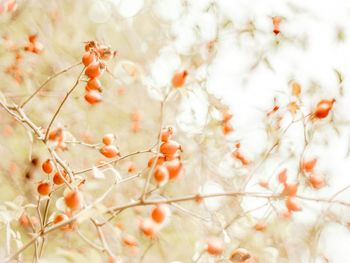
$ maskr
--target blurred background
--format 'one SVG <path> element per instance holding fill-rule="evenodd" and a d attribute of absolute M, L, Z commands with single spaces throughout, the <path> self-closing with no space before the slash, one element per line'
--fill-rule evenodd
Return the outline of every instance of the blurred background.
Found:
<path fill-rule="evenodd" d="M 161 194 L 168 196 L 179 196 L 201 191 L 205 193 L 235 190 L 252 170 L 236 163 L 230 156 L 235 144 L 240 141 L 242 150 L 247 157 L 258 164 L 279 134 L 271 131 L 277 120 L 267 118 L 267 114 L 274 106 L 274 99 L 281 109 L 281 126 L 286 127 L 292 121 L 310 113 L 320 100 L 335 98 L 336 102 L 330 118 L 313 124 L 307 129 L 300 123 L 293 125 L 283 137 L 279 146 L 265 163 L 254 171 L 254 176 L 244 190 L 265 193 L 258 184 L 262 179 L 270 181 L 276 192 L 279 187 L 275 179 L 281 168 L 287 168 L 291 180 L 297 180 L 299 155 L 308 158 L 317 158 L 317 172 L 326 177 L 327 186 L 317 191 L 305 185 L 300 188 L 303 195 L 318 198 L 328 198 L 349 184 L 350 99 L 349 95 L 350 47 L 349 42 L 350 2 L 345 0 L 328 1 L 220 0 L 107 0 L 45 1 L 41 0 L 13 1 L 0 0 L 0 91 L 8 102 L 21 103 L 52 75 L 80 62 L 86 41 L 97 40 L 117 51 L 117 56 L 106 63 L 111 74 L 105 73 L 101 79 L 103 85 L 102 102 L 91 107 L 84 99 L 84 84 L 80 84 L 65 104 L 54 124 L 67 132 L 67 150 L 59 153 L 76 170 L 87 168 L 104 159 L 96 149 L 77 143 L 99 144 L 104 133 L 114 133 L 122 155 L 136 151 L 149 149 L 156 141 L 160 123 L 160 103 L 169 90 L 173 73 L 185 69 L 189 73 L 185 88 L 172 93 L 165 107 L 163 126 L 172 125 L 176 132 L 176 140 L 182 144 L 185 173 L 178 181 L 167 186 Z M 293 216 L 293 221 L 281 222 L 274 212 L 282 210 L 284 203 L 255 211 L 224 232 L 227 248 L 245 244 L 263 263 L 282 262 L 347 262 L 350 254 L 346 247 L 350 239 L 348 224 L 350 217 L 349 206 L 333 206 L 326 210 L 324 204 L 303 202 L 304 211 Z M 171 224 L 164 229 L 160 238 L 143 259 L 146 262 L 189 262 L 196 257 L 205 238 L 218 232 L 235 215 L 263 205 L 266 200 L 243 198 L 237 202 L 215 199 L 206 201 L 200 208 L 192 204 L 182 204 L 185 208 L 196 213 L 197 217 L 175 210 Z M 44 176 L 40 170 L 40 163 L 49 157 L 46 148 L 2 109 L 0 113 L 0 202 L 11 201 L 21 194 L 24 203 L 36 203 L 36 185 Z M 140 237 L 135 226 L 138 218 L 149 212 L 132 210 L 124 213 L 104 229 L 114 250 L 127 262 L 139 262 L 150 244 L 144 237 Z M 82 69 L 76 66 L 51 81 L 25 107 L 26 112 L 38 126 L 45 128 L 68 90 L 72 87 Z M 74 235 L 60 233 L 66 244 L 56 240 L 48 244 L 42 262 L 107 262 L 107 258 L 92 250 L 83 248 L 87 245 Z M 140 180 L 128 183 L 117 189 L 105 205 L 123 204 L 136 198 L 144 183 L 144 175 Z M 88 180 L 85 186 L 86 199 L 91 202 L 105 190 L 112 181 L 107 171 L 103 181 L 91 173 L 84 174 Z M 126 251 L 118 242 L 123 230 L 114 226 L 122 221 L 128 231 L 133 232 L 141 241 L 139 251 Z M 135 164 L 137 171 L 144 171 L 150 156 L 146 154 L 132 157 L 114 167 L 125 178 L 131 163 Z M 286 106 L 294 99 L 290 86 L 293 81 L 301 85 L 300 111 L 295 115 L 286 110 Z M 29 35 L 36 34 L 43 48 L 38 54 L 24 51 Z M 232 113 L 233 132 L 224 135 L 220 125 L 224 110 Z M 265 233 L 253 233 L 250 225 L 258 219 L 266 219 L 273 227 Z M 281 17 L 280 34 L 273 33 L 272 17 Z M 82 229 L 92 240 L 96 235 L 89 225 L 82 225 Z M 14 223 L 13 227 L 28 241 L 24 229 Z M 345 191 L 337 198 L 349 201 L 349 191 Z M 199 262 L 216 262 L 214 258 L 203 256 Z M 306 148 L 304 138 L 306 132 L 312 138 Z M 135 116 L 141 120 L 135 125 Z"/>

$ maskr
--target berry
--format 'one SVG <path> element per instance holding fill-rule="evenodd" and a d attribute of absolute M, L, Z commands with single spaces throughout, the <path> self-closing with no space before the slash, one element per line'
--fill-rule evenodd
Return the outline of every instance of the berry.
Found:
<path fill-rule="evenodd" d="M 89 90 L 91 91 L 87 91 L 84 97 L 87 102 L 92 105 L 96 104 L 102 101 L 102 98 L 99 92 L 95 90 Z"/>
<path fill-rule="evenodd" d="M 103 146 L 102 146 L 100 150 L 101 154 L 102 154 L 106 157 L 108 158 L 112 158 L 118 156 L 119 156 L 119 152 L 117 148 L 115 147 L 117 146 L 111 145 L 105 145 Z"/>
<path fill-rule="evenodd" d="M 73 210 L 76 210 L 82 207 L 82 203 L 83 197 L 81 192 L 77 190 L 73 190 L 75 191 L 69 191 L 64 197 L 65 202 L 67 206 L 68 207 Z"/>
<path fill-rule="evenodd" d="M 102 85 L 98 78 L 91 78 L 93 79 L 89 79 L 85 88 L 87 90 L 85 91 L 96 90 L 101 92 L 102 90 Z"/>
<path fill-rule="evenodd" d="M 161 165 L 160 165 L 156 167 L 153 174 L 155 181 L 160 184 L 165 183 L 169 178 L 169 173 L 166 167 Z"/>
<path fill-rule="evenodd" d="M 96 55 L 92 52 L 85 52 L 82 57 L 82 61 L 85 66 L 87 66 L 96 60 Z"/>
<path fill-rule="evenodd" d="M 216 256 L 221 255 L 224 249 L 222 240 L 217 238 L 212 238 L 208 240 L 207 247 L 207 252 L 211 255 Z"/>
<path fill-rule="evenodd" d="M 322 100 L 318 103 L 314 112 L 314 115 L 315 117 L 320 119 L 325 118 L 327 117 L 329 113 L 332 108 L 335 101 L 335 99 L 331 99 L 333 100 Z"/>
<path fill-rule="evenodd" d="M 294 212 L 300 211 L 302 210 L 301 208 L 294 197 L 288 197 L 285 202 L 286 206 L 289 211 Z"/>
<path fill-rule="evenodd" d="M 115 139 L 115 135 L 111 133 L 107 133 L 109 134 L 105 134 L 102 139 L 102 141 L 105 145 L 109 145 L 112 144 Z"/>
<path fill-rule="evenodd" d="M 101 66 L 99 62 L 97 61 L 93 61 L 86 67 L 85 74 L 90 78 L 96 78 L 100 76 L 102 72 L 101 70 Z"/>
<path fill-rule="evenodd" d="M 170 141 L 162 143 L 160 147 L 160 152 L 164 154 L 165 155 L 173 155 L 179 150 L 181 150 L 181 145 L 174 141 L 171 141 L 170 139 Z"/>
<path fill-rule="evenodd" d="M 51 191 L 51 186 L 49 182 L 40 182 L 38 185 L 37 190 L 40 195 L 45 196 L 49 195 Z"/>
<path fill-rule="evenodd" d="M 64 181 L 60 175 L 59 172 L 56 172 L 53 177 L 53 180 L 54 184 L 59 185 L 63 184 L 64 182 Z M 65 171 L 61 171 L 61 175 L 68 181 L 69 181 L 69 177 L 68 177 L 66 172 Z"/>
<path fill-rule="evenodd" d="M 183 71 L 175 73 L 172 79 L 172 83 L 173 87 L 178 88 L 182 87 L 184 85 L 186 78 L 188 74 L 189 73 L 185 70 L 183 70 Z"/>
<path fill-rule="evenodd" d="M 174 159 L 174 160 L 166 162 L 165 166 L 169 173 L 169 180 L 173 180 L 178 177 L 178 176 L 182 170 L 182 165 L 179 159 Z"/>
<path fill-rule="evenodd" d="M 163 223 L 167 216 L 169 216 L 170 211 L 167 205 L 163 204 L 159 204 L 161 205 L 158 205 L 153 209 L 151 213 L 151 217 L 154 222 L 159 223 L 157 224 Z"/>
<path fill-rule="evenodd" d="M 47 159 L 42 165 L 42 169 L 45 173 L 50 174 L 53 170 L 53 162 L 49 159 Z"/>

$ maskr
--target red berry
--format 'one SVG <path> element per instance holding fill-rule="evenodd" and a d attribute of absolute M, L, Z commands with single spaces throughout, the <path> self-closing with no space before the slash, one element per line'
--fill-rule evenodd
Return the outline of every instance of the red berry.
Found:
<path fill-rule="evenodd" d="M 179 175 L 182 170 L 182 165 L 179 159 L 174 159 L 174 160 L 166 162 L 165 165 L 165 166 L 169 173 L 169 180 L 173 180 Z"/>
<path fill-rule="evenodd" d="M 69 191 L 64 197 L 65 202 L 67 206 L 68 207 L 73 210 L 77 210 L 77 209 L 81 208 L 82 204 L 82 202 L 83 198 L 82 193 L 77 190 L 73 190 L 75 191 Z"/>
<path fill-rule="evenodd" d="M 170 141 L 162 143 L 160 147 L 160 152 L 164 154 L 165 155 L 173 155 L 179 150 L 181 150 L 181 145 L 179 143 L 170 140 Z"/>
<path fill-rule="evenodd" d="M 49 182 L 40 182 L 38 185 L 37 190 L 40 195 L 46 196 L 50 194 L 51 190 L 51 186 Z"/>
<path fill-rule="evenodd" d="M 112 144 L 115 139 L 115 135 L 111 133 L 107 134 L 106 133 L 103 137 L 102 141 L 105 145 L 109 145 Z"/>
<path fill-rule="evenodd" d="M 102 98 L 99 92 L 95 90 L 89 90 L 91 91 L 87 91 L 84 97 L 87 102 L 92 105 L 94 105 L 102 101 Z"/>
<path fill-rule="evenodd" d="M 329 113 L 332 108 L 335 101 L 335 99 L 331 99 L 333 100 L 322 100 L 318 103 L 314 112 L 314 115 L 315 117 L 320 119 L 325 118 L 327 117 Z"/>
<path fill-rule="evenodd" d="M 96 78 L 100 76 L 102 71 L 101 70 L 101 66 L 99 62 L 97 61 L 92 61 L 87 67 L 85 71 L 85 74 L 90 78 Z"/>
<path fill-rule="evenodd" d="M 87 66 L 96 60 L 96 55 L 92 52 L 85 52 L 82 57 L 82 61 L 85 66 Z"/>
<path fill-rule="evenodd" d="M 98 78 L 91 78 L 93 79 L 89 79 L 85 88 L 87 90 L 85 91 L 95 90 L 102 91 L 102 85 Z"/>
<path fill-rule="evenodd" d="M 189 73 L 185 70 L 183 70 L 183 71 L 175 73 L 172 79 L 172 84 L 175 88 L 179 88 L 183 86 L 185 82 L 186 78 L 188 74 Z"/>
<path fill-rule="evenodd" d="M 50 174 L 53 170 L 53 162 L 49 159 L 47 159 L 42 165 L 42 169 L 45 173 Z"/>
<path fill-rule="evenodd" d="M 222 240 L 217 238 L 210 238 L 212 239 L 208 240 L 207 247 L 207 252 L 212 255 L 214 256 L 218 256 L 218 255 L 222 254 L 222 253 L 224 249 Z"/>
<path fill-rule="evenodd" d="M 116 146 L 112 145 L 105 145 L 103 146 L 102 146 L 100 150 L 101 154 L 102 154 L 106 157 L 108 158 L 112 158 L 118 156 L 119 156 L 119 152 Z"/>

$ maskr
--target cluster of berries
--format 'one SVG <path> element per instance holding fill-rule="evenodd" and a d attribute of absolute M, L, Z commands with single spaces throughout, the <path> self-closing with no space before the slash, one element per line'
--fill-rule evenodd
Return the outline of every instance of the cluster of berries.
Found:
<path fill-rule="evenodd" d="M 56 213 L 53 219 L 53 223 L 55 224 L 59 223 L 64 220 L 67 220 L 72 213 L 74 211 L 82 207 L 82 195 L 80 191 L 76 190 L 70 190 L 65 192 L 64 199 L 66 206 L 71 210 L 66 213 Z M 53 184 L 48 180 L 44 180 L 38 183 L 37 192 L 42 196 L 50 196 L 53 189 L 53 185 L 59 186 L 66 182 L 67 183 L 71 183 L 70 178 L 64 170 L 60 170 L 55 173 L 52 178 Z M 52 160 L 48 159 L 42 163 L 42 169 L 46 174 L 50 175 L 54 170 L 54 164 Z M 72 224 L 68 224 L 61 227 L 61 230 L 71 230 L 73 225 Z"/>
<path fill-rule="evenodd" d="M 110 47 L 104 45 L 94 41 L 88 41 L 85 46 L 85 52 L 82 57 L 82 61 L 86 68 L 85 70 L 85 74 L 89 79 L 85 88 L 86 92 L 84 97 L 87 102 L 92 105 L 99 103 L 102 99 L 101 95 L 102 89 L 102 85 L 99 78 L 107 68 L 105 63 L 101 60 L 108 60 L 116 55 L 116 51 L 112 51 Z"/>
<path fill-rule="evenodd" d="M 314 158 L 307 161 L 303 161 L 301 164 L 301 171 L 309 177 L 307 177 L 309 185 L 313 187 L 315 189 L 319 189 L 325 186 L 326 184 L 326 180 L 324 176 L 320 174 L 316 173 L 315 174 L 314 167 L 316 166 L 317 160 L 318 159 Z"/>
<path fill-rule="evenodd" d="M 146 236 L 151 238 L 155 237 L 155 236 L 160 229 L 164 226 L 167 220 L 170 216 L 171 215 L 171 211 L 168 205 L 166 204 L 157 204 L 156 206 L 152 208 L 149 218 L 143 219 L 140 222 L 139 227 L 142 233 Z"/>
<path fill-rule="evenodd" d="M 161 139 L 162 143 L 160 146 L 160 151 L 159 155 L 151 158 L 148 162 L 148 166 L 149 168 L 153 167 L 153 163 L 156 162 L 153 174 L 154 179 L 158 185 L 162 185 L 166 184 L 169 180 L 173 180 L 178 177 L 182 170 L 181 156 L 180 153 L 182 149 L 181 145 L 175 141 L 171 139 L 173 135 L 173 127 L 167 127 L 162 129 L 161 134 Z"/>
<path fill-rule="evenodd" d="M 111 133 L 110 133 L 103 135 L 102 141 L 104 145 L 100 148 L 100 153 L 106 157 L 107 158 L 113 158 L 117 156 L 120 156 L 120 153 L 118 149 L 115 145 L 112 145 L 115 140 L 115 135 Z"/>
<path fill-rule="evenodd" d="M 42 43 L 38 41 L 38 39 L 37 35 L 33 34 L 35 35 L 29 35 L 28 38 L 28 43 L 25 45 L 24 50 L 28 52 L 31 52 L 37 54 L 41 53 L 43 50 L 43 45 Z"/>

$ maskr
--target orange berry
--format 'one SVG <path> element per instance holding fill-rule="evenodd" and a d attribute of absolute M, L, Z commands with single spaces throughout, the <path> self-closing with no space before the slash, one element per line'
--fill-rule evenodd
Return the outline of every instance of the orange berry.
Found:
<path fill-rule="evenodd" d="M 45 173 L 50 174 L 52 172 L 54 167 L 53 166 L 53 162 L 49 159 L 47 159 L 42 165 L 42 169 Z"/>
<path fill-rule="evenodd" d="M 291 196 L 295 196 L 297 192 L 298 188 L 298 184 L 296 183 L 286 183 L 284 184 L 284 188 L 282 194 L 282 195 Z"/>
<path fill-rule="evenodd" d="M 278 179 L 279 183 L 284 184 L 287 182 L 287 169 L 285 169 L 278 174 Z"/>
<path fill-rule="evenodd" d="M 156 235 L 156 231 L 155 222 L 154 224 L 153 220 L 147 218 L 147 219 L 142 220 L 140 224 L 140 229 L 143 233 L 145 236 L 150 237 L 154 237 Z"/>
<path fill-rule="evenodd" d="M 163 222 L 169 214 L 170 211 L 167 205 L 163 204 L 159 204 L 161 205 L 158 205 L 153 209 L 151 213 L 151 217 L 153 221 L 159 224 Z"/>
<path fill-rule="evenodd" d="M 91 91 L 87 91 L 84 97 L 87 102 L 92 105 L 96 104 L 102 101 L 102 98 L 99 92 L 95 90 L 89 90 Z"/>
<path fill-rule="evenodd" d="M 276 16 L 272 18 L 272 22 L 274 27 L 273 31 L 277 36 L 280 32 L 280 27 L 281 17 L 277 16 Z"/>
<path fill-rule="evenodd" d="M 166 162 L 165 165 L 165 166 L 169 173 L 169 180 L 173 180 L 178 177 L 178 176 L 182 170 L 182 165 L 179 159 L 174 159 L 174 160 Z"/>
<path fill-rule="evenodd" d="M 99 79 L 97 78 L 92 78 L 87 81 L 87 84 L 85 88 L 87 92 L 88 91 L 93 90 L 102 91 L 102 85 Z"/>
<path fill-rule="evenodd" d="M 54 217 L 53 224 L 57 224 L 63 221 L 68 220 L 68 216 L 65 214 L 58 214 Z"/>
<path fill-rule="evenodd" d="M 170 140 L 167 142 L 165 142 L 161 144 L 160 148 L 160 152 L 164 154 L 165 155 L 173 155 L 179 150 L 181 150 L 181 145 L 174 141 Z"/>
<path fill-rule="evenodd" d="M 87 66 L 96 60 L 96 55 L 92 52 L 85 52 L 82 57 L 82 61 L 85 66 Z"/>
<path fill-rule="evenodd" d="M 48 135 L 49 140 L 53 140 L 62 141 L 64 138 L 64 133 L 62 128 L 56 128 L 52 129 L 49 133 L 49 137 Z"/>
<path fill-rule="evenodd" d="M 225 111 L 223 114 L 223 120 L 221 121 L 226 122 L 227 122 L 231 120 L 232 118 L 232 114 L 228 113 L 230 112 Z"/>
<path fill-rule="evenodd" d="M 317 159 L 315 158 L 313 159 L 312 159 L 308 161 L 303 161 L 301 164 L 301 170 L 304 172 L 312 172 L 317 162 Z"/>
<path fill-rule="evenodd" d="M 161 141 L 164 142 L 168 142 L 171 138 L 173 134 L 173 128 L 171 127 L 165 127 L 167 128 L 163 128 L 161 132 Z"/>
<path fill-rule="evenodd" d="M 222 127 L 224 135 L 226 135 L 232 132 L 233 130 L 233 129 L 232 125 L 228 122 L 224 122 Z"/>
<path fill-rule="evenodd" d="M 19 222 L 22 226 L 26 227 L 29 226 L 29 220 L 28 216 L 24 213 L 20 216 L 19 221 Z"/>
<path fill-rule="evenodd" d="M 289 211 L 294 212 L 300 211 L 302 210 L 301 208 L 294 197 L 288 197 L 285 202 L 286 206 Z"/>
<path fill-rule="evenodd" d="M 109 134 L 105 134 L 102 139 L 102 141 L 105 145 L 109 145 L 112 144 L 115 139 L 115 135 L 111 133 L 107 133 Z"/>
<path fill-rule="evenodd" d="M 256 223 L 254 227 L 256 229 L 254 230 L 261 231 L 262 231 L 266 229 L 267 225 L 267 224 L 263 222 L 258 222 L 260 223 Z"/>
<path fill-rule="evenodd" d="M 73 210 L 77 210 L 77 209 L 81 208 L 82 204 L 83 197 L 81 192 L 77 190 L 73 190 L 75 191 L 69 191 L 64 197 L 65 202 L 67 206 L 68 207 Z"/>
<path fill-rule="evenodd" d="M 69 217 L 65 214 L 57 214 L 54 219 L 53 222 L 53 224 L 57 224 L 63 221 L 65 221 L 69 219 Z M 72 227 L 68 224 L 62 226 L 61 225 L 60 230 L 68 230 Z"/>
<path fill-rule="evenodd" d="M 59 185 L 63 184 L 64 182 L 64 181 L 60 175 L 59 172 L 56 172 L 53 177 L 53 180 L 54 184 Z M 61 171 L 62 176 L 68 181 L 70 181 L 68 175 L 67 177 L 67 173 L 65 171 Z"/>
<path fill-rule="evenodd" d="M 90 78 L 96 78 L 100 76 L 102 72 L 101 70 L 101 66 L 99 62 L 97 61 L 93 61 L 86 67 L 85 74 Z"/>
<path fill-rule="evenodd" d="M 158 184 L 160 184 L 165 183 L 169 178 L 169 173 L 165 166 L 159 165 L 155 168 L 153 175 L 155 180 Z"/>
<path fill-rule="evenodd" d="M 37 190 L 40 195 L 46 196 L 50 194 L 51 190 L 51 186 L 49 182 L 40 182 L 38 185 Z"/>
<path fill-rule="evenodd" d="M 312 173 L 309 177 L 308 179 L 310 184 L 313 188 L 318 189 L 323 188 L 321 187 L 325 186 L 325 180 L 324 176 L 315 174 L 316 173 Z"/>
<path fill-rule="evenodd" d="M 233 156 L 243 164 L 241 165 L 244 165 L 245 166 L 250 164 L 250 160 L 249 160 L 244 156 L 243 155 L 239 150 L 237 150 L 233 152 Z"/>
<path fill-rule="evenodd" d="M 335 101 L 335 99 L 331 99 L 333 100 L 321 100 L 317 105 L 315 110 L 313 114 L 314 114 L 315 117 L 320 119 L 325 118 L 327 117 L 329 113 L 332 108 Z"/>
<path fill-rule="evenodd" d="M 185 70 L 183 70 L 183 71 L 175 73 L 173 76 L 172 80 L 172 84 L 175 88 L 179 88 L 183 86 L 185 82 L 186 78 L 188 74 L 189 73 Z"/>
<path fill-rule="evenodd" d="M 128 234 L 124 235 L 124 236 L 122 240 L 125 245 L 130 247 L 134 247 L 137 246 L 137 241 L 135 237 L 131 235 Z"/>
<path fill-rule="evenodd" d="M 269 184 L 267 180 L 262 179 L 262 180 L 259 181 L 259 185 L 264 188 L 269 188 Z"/>
<path fill-rule="evenodd" d="M 32 34 L 28 36 L 28 38 L 29 42 L 34 44 L 38 39 L 38 36 L 36 34 Z"/>
<path fill-rule="evenodd" d="M 165 159 L 165 158 L 163 155 L 159 155 L 157 159 L 156 165 L 162 165 L 164 163 Z M 156 159 L 156 156 L 152 157 L 151 159 L 149 159 L 148 163 L 148 167 L 151 168 L 155 159 Z"/>
<path fill-rule="evenodd" d="M 207 245 L 207 249 L 206 249 L 208 253 L 214 256 L 217 256 L 221 254 L 224 250 L 224 248 L 222 240 L 217 238 L 211 238 L 210 240 L 209 238 Z"/>
<path fill-rule="evenodd" d="M 112 158 L 120 155 L 119 151 L 116 146 L 112 145 L 105 145 L 100 148 L 100 153 L 106 157 L 108 158 Z"/>

